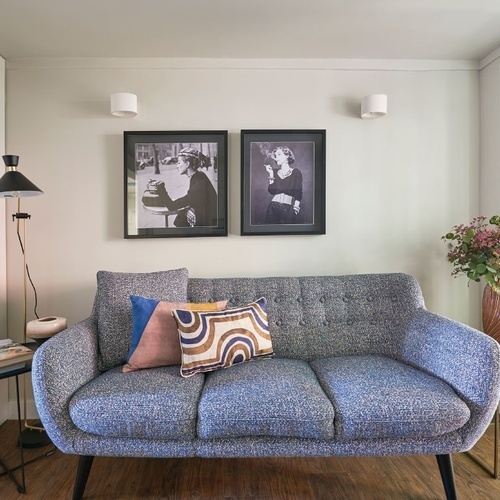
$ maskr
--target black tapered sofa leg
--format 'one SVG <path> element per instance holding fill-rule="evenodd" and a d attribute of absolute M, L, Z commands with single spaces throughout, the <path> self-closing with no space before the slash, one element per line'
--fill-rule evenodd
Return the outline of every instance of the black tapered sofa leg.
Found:
<path fill-rule="evenodd" d="M 87 481 L 91 468 L 93 462 L 94 456 L 80 455 L 79 460 L 76 478 L 74 486 L 73 495 L 72 500 L 81 500 L 84 492 Z"/>
<path fill-rule="evenodd" d="M 447 500 L 457 500 L 456 488 L 454 475 L 452 457 L 450 453 L 445 455 L 436 455 L 437 460 L 442 480 L 446 495 Z"/>

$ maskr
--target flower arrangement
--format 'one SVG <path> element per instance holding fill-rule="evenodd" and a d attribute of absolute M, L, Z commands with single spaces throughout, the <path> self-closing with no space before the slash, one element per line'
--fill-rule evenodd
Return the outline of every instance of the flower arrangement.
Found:
<path fill-rule="evenodd" d="M 464 273 L 470 280 L 479 282 L 482 276 L 488 285 L 498 294 L 500 294 L 500 216 L 493 216 L 487 222 L 487 217 L 481 216 L 475 218 L 467 225 L 462 224 L 454 226 L 451 231 L 441 238 L 449 242 L 450 249 L 446 258 L 454 267 L 451 275 L 456 276 Z"/>

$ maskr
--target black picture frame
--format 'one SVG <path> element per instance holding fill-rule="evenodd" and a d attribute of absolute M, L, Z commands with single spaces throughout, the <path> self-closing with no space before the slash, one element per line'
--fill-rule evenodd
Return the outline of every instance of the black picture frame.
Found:
<path fill-rule="evenodd" d="M 326 130 L 241 130 L 241 196 L 242 200 L 241 235 L 325 234 L 326 229 L 325 210 L 326 206 L 325 193 L 325 180 Z M 273 157 L 273 150 L 285 147 L 292 151 L 293 163 L 289 166 L 300 172 L 292 172 L 288 179 L 284 178 L 276 181 L 277 175 L 280 168 Z M 271 194 L 281 188 L 285 189 L 289 194 Z M 265 164 L 271 165 L 273 176 L 265 169 Z M 275 180 L 270 182 L 271 176 Z"/>
<path fill-rule="evenodd" d="M 227 236 L 227 186 L 228 132 L 223 130 L 214 131 L 124 131 L 124 238 L 145 238 Z M 185 171 L 186 158 L 191 164 L 196 163 L 200 165 L 193 174 L 192 170 Z M 180 156 L 181 160 L 179 166 L 184 172 L 180 173 L 177 162 Z M 198 155 L 196 151 L 202 153 L 205 157 Z M 185 154 L 178 154 L 184 150 Z"/>

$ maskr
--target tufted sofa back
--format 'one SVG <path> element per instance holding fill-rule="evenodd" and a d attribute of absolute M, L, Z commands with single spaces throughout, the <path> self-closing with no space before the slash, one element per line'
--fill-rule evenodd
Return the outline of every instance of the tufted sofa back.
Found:
<path fill-rule="evenodd" d="M 251 303 L 262 296 L 267 299 L 269 325 L 276 356 L 308 360 L 329 356 L 364 354 L 383 354 L 397 356 L 405 325 L 418 309 L 425 306 L 420 288 L 415 278 L 404 274 L 372 274 L 367 275 L 254 278 L 190 278 L 188 286 L 188 301 L 193 302 L 203 302 L 229 299 L 228 307 Z"/>

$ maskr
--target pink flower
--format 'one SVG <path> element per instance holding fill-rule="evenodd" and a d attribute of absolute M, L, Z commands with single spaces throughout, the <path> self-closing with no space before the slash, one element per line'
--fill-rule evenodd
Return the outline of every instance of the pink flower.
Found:
<path fill-rule="evenodd" d="M 447 240 L 450 248 L 446 259 L 453 264 L 454 268 L 452 272 L 453 277 L 463 273 L 472 281 L 480 281 L 481 277 L 500 294 L 500 216 L 494 216 L 488 220 L 486 216 L 477 216 L 468 225 L 460 224 L 453 227 L 451 231 L 441 238 Z"/>

